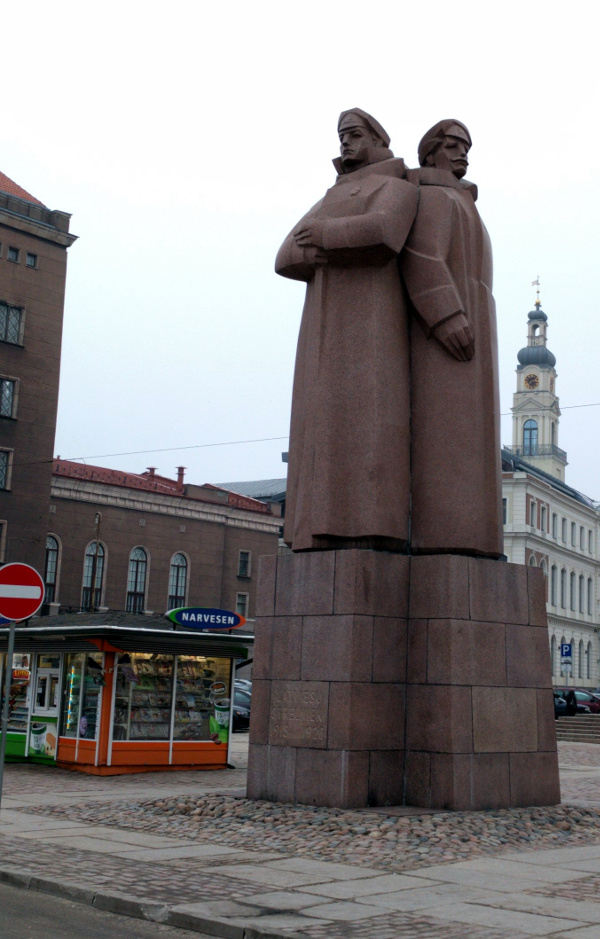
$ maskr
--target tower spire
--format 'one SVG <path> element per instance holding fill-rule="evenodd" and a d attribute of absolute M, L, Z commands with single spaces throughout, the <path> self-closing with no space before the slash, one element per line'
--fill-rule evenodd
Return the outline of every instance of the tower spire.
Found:
<path fill-rule="evenodd" d="M 558 447 L 558 427 L 560 415 L 559 403 L 555 388 L 556 374 L 556 358 L 547 346 L 547 315 L 541 308 L 539 275 L 531 285 L 537 287 L 535 307 L 528 315 L 527 345 L 518 351 L 517 389 L 513 399 L 513 453 L 563 481 L 567 460 L 566 453 Z"/>

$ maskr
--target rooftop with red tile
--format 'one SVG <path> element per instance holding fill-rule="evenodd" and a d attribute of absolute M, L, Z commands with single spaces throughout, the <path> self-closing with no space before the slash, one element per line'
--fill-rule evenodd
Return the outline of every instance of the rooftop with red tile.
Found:
<path fill-rule="evenodd" d="M 0 191 L 19 198 L 28 202 L 43 206 L 44 205 L 41 201 L 34 197 L 2 172 L 0 170 Z"/>
<path fill-rule="evenodd" d="M 172 479 L 148 471 L 138 474 L 59 459 L 53 460 L 53 475 L 103 484 L 151 492 L 204 502 L 217 503 L 270 515 L 269 505 L 253 498 L 226 491 L 210 484 L 202 488 L 222 495 L 222 499 L 210 498 L 208 491 L 204 498 L 196 486 L 189 487 Z"/>

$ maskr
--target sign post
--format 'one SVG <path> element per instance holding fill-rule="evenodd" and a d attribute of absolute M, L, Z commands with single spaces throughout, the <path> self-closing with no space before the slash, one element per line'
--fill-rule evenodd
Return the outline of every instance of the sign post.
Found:
<path fill-rule="evenodd" d="M 566 682 L 567 688 L 569 683 L 569 676 L 572 672 L 572 647 L 571 643 L 561 643 L 561 674 L 566 677 Z"/>
<path fill-rule="evenodd" d="M 0 617 L 10 621 L 5 673 L 4 701 L 2 711 L 2 726 L 0 738 L 0 806 L 1 806 L 10 694 L 12 679 L 15 635 L 15 624 L 31 617 L 38 611 L 43 602 L 45 587 L 43 579 L 35 569 L 23 563 L 9 563 L 0 568 Z"/>

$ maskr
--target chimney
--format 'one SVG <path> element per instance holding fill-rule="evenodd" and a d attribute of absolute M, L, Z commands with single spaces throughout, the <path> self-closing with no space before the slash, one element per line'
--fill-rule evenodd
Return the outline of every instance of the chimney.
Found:
<path fill-rule="evenodd" d="M 187 468 L 183 466 L 179 466 L 177 469 L 177 482 L 178 486 L 183 487 L 185 470 Z"/>
<path fill-rule="evenodd" d="M 147 467 L 147 471 L 149 476 L 153 477 L 155 474 L 156 467 Z"/>

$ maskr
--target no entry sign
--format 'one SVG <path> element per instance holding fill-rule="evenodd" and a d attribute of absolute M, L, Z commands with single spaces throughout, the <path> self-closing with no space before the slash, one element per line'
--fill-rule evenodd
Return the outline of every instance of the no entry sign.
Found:
<path fill-rule="evenodd" d="M 42 605 L 45 589 L 44 581 L 38 572 L 29 565 L 22 563 L 10 563 L 0 568 L 0 615 L 10 621 L 17 622 L 27 619 L 34 615 Z"/>

